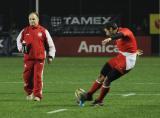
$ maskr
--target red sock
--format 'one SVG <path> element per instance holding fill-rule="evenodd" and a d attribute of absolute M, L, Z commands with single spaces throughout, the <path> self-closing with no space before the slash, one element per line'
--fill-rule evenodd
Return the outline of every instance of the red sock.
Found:
<path fill-rule="evenodd" d="M 103 101 L 104 98 L 109 91 L 110 89 L 110 87 L 105 87 L 103 86 L 102 85 L 100 94 L 97 100 L 99 101 Z"/>
<path fill-rule="evenodd" d="M 93 84 L 88 93 L 91 95 L 93 94 L 101 87 L 102 83 L 101 83 L 96 80 Z"/>

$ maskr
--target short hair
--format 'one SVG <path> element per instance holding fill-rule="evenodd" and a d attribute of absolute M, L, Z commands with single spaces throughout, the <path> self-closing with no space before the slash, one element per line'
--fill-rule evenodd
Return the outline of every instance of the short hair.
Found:
<path fill-rule="evenodd" d="M 118 27 L 118 25 L 114 22 L 109 22 L 103 27 L 109 29 L 109 28 L 113 28 L 113 30 L 117 29 Z"/>
<path fill-rule="evenodd" d="M 28 16 L 28 17 L 32 14 L 36 15 L 37 17 L 38 18 L 39 18 L 39 14 L 36 12 L 31 12 Z"/>

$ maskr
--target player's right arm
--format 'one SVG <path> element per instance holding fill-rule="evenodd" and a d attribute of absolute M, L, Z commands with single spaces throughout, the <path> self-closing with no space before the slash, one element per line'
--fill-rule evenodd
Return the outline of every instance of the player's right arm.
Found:
<path fill-rule="evenodd" d="M 22 52 L 22 41 L 21 43 L 22 36 L 22 32 L 25 30 L 22 30 L 19 34 L 16 40 L 17 42 L 17 48 L 19 52 Z"/>

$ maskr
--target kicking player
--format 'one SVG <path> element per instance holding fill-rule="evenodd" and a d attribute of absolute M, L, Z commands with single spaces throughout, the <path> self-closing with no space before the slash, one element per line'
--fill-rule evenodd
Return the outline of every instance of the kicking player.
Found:
<path fill-rule="evenodd" d="M 103 100 L 104 98 L 108 93 L 110 89 L 111 82 L 117 79 L 126 74 L 133 69 L 136 63 L 136 59 L 137 55 L 141 55 L 142 54 L 141 50 L 137 50 L 137 44 L 136 39 L 134 35 L 130 29 L 126 28 L 118 27 L 116 23 L 110 22 L 105 26 L 104 30 L 106 34 L 107 38 L 102 41 L 103 46 L 104 45 L 111 41 L 115 41 L 118 49 L 119 51 L 117 56 L 113 58 L 112 58 L 107 62 L 105 63 L 100 72 L 100 74 L 96 81 L 94 82 L 89 91 L 85 94 L 81 96 L 81 101 L 83 102 L 88 101 L 92 101 L 93 99 L 92 97 L 95 92 L 99 89 L 101 88 L 99 96 L 96 98 L 92 104 L 94 106 L 96 105 L 103 106 Z"/>

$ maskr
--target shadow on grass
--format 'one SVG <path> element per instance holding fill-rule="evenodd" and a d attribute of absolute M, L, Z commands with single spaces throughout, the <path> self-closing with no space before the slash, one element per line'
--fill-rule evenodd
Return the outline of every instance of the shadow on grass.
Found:
<path fill-rule="evenodd" d="M 10 99 L 6 98 L 8 99 L 0 99 L 0 102 L 24 102 L 24 100 L 20 99 Z"/>
<path fill-rule="evenodd" d="M 0 94 L 4 95 L 13 94 L 23 94 L 23 92 L 0 92 Z"/>
<path fill-rule="evenodd" d="M 42 104 L 40 105 L 41 104 L 33 106 L 36 108 L 43 108 L 56 107 L 76 107 L 78 105 L 74 104 Z"/>
<path fill-rule="evenodd" d="M 45 104 L 41 105 L 36 105 L 32 107 L 39 109 L 40 108 L 57 108 L 55 109 L 60 108 L 71 108 L 75 109 L 76 108 L 80 108 L 80 106 L 76 104 Z M 91 107 L 92 106 L 86 105 L 85 108 L 87 107 Z"/>

